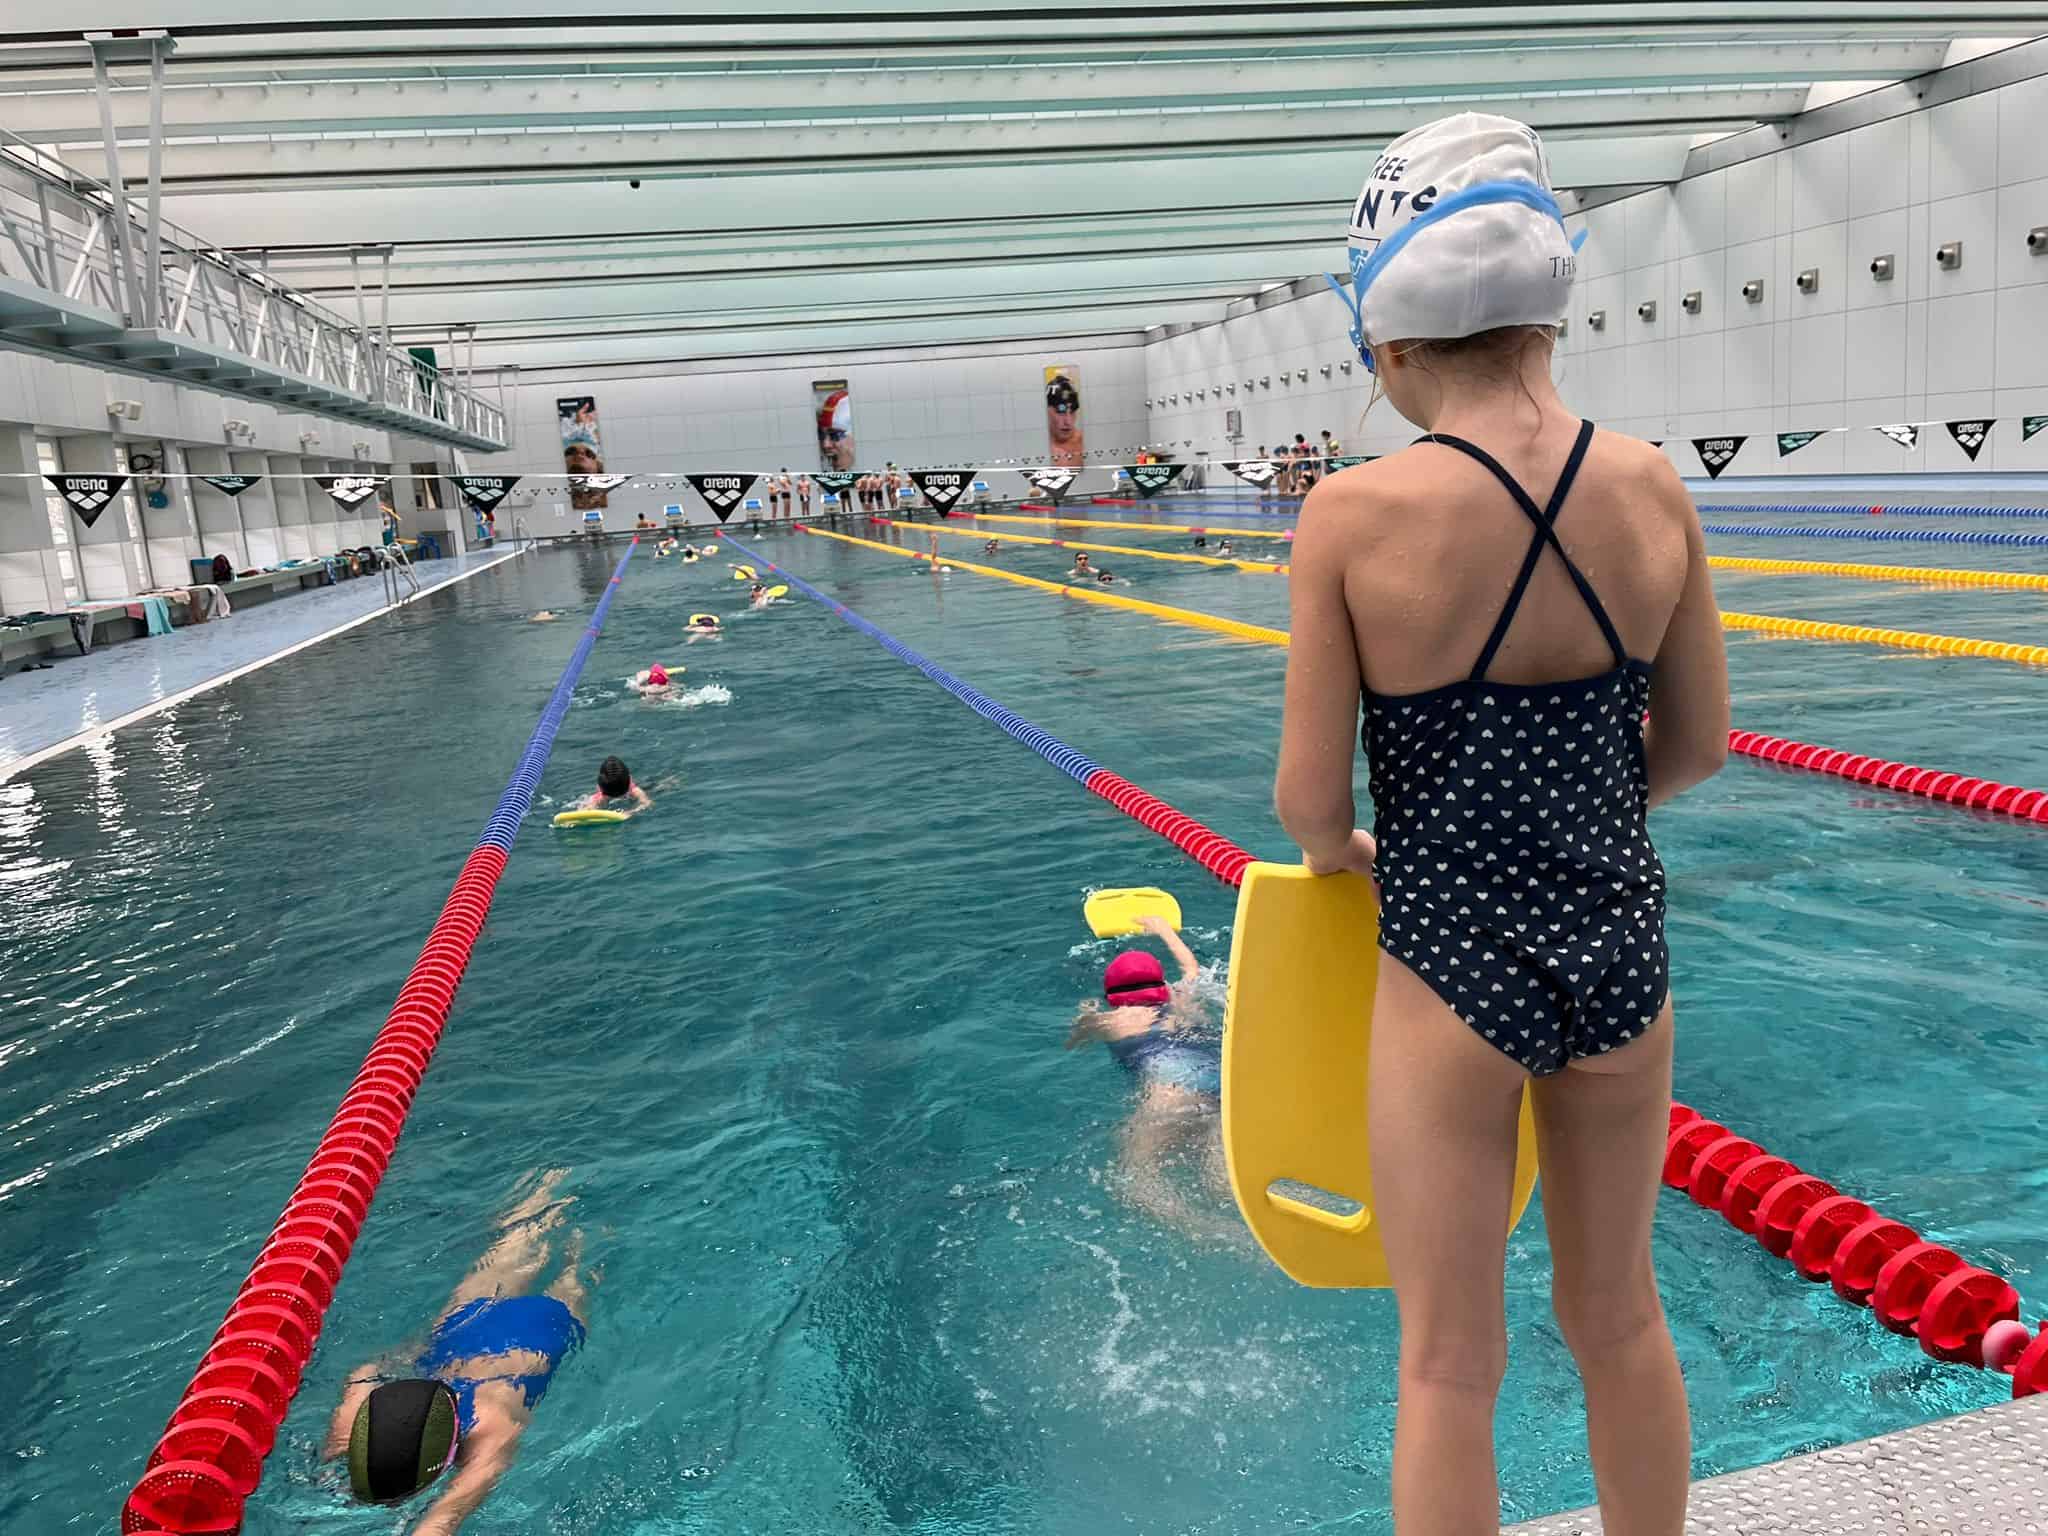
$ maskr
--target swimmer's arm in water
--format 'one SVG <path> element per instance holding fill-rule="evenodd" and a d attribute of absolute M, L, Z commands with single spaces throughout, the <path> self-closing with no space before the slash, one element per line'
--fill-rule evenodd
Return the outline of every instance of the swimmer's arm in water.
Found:
<path fill-rule="evenodd" d="M 1105 1026 L 1107 1017 L 1098 1003 L 1091 999 L 1080 1004 L 1065 1043 L 1065 1049 L 1074 1050 L 1111 1037 Z"/>
<path fill-rule="evenodd" d="M 1170 952 L 1180 968 L 1182 982 L 1197 980 L 1200 974 L 1200 963 L 1175 929 L 1157 914 L 1148 914 L 1138 919 L 1139 926 L 1160 940 Z"/>
<path fill-rule="evenodd" d="M 1176 1090 L 1154 1087 L 1147 1094 L 1120 1132 L 1119 1157 L 1123 1197 L 1136 1209 L 1167 1227 L 1196 1240 L 1227 1240 L 1238 1232 L 1235 1223 L 1219 1214 L 1198 1209 L 1167 1176 L 1165 1164 L 1172 1154 L 1183 1151 L 1191 1131 L 1208 1120 Z"/>
<path fill-rule="evenodd" d="M 628 793 L 632 803 L 633 809 L 629 814 L 651 809 L 654 802 L 651 795 L 635 782 L 630 783 Z"/>
<path fill-rule="evenodd" d="M 455 1536 L 464 1521 L 476 1511 L 514 1461 L 523 1424 L 481 1419 L 475 1429 L 463 1436 L 460 1454 L 444 1491 L 434 1500 L 413 1530 L 413 1536 Z"/>
<path fill-rule="evenodd" d="M 1305 502 L 1291 556 L 1290 598 L 1292 643 L 1289 647 L 1281 748 L 1275 787 L 1275 808 L 1286 832 L 1301 846 L 1306 864 L 1318 874 L 1348 869 L 1371 875 L 1372 838 L 1355 827 L 1353 760 L 1361 703 L 1360 662 L 1344 589 L 1349 531 L 1357 520 L 1342 518 L 1337 499 L 1360 500 L 1358 492 L 1330 484 L 1317 487 Z"/>

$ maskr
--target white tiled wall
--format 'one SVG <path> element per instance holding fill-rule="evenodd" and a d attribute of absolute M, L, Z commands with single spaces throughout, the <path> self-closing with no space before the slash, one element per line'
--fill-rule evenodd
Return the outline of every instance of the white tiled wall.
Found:
<path fill-rule="evenodd" d="M 1781 462 L 1772 434 L 1782 430 L 1995 416 L 2000 420 L 1974 469 L 2048 471 L 2048 431 L 2021 445 L 2019 416 L 2048 413 L 2048 258 L 2027 253 L 2027 230 L 2048 223 L 2048 78 L 2038 78 L 1732 166 L 1595 209 L 1569 223 L 1588 232 L 1557 372 L 1568 403 L 1610 426 L 1666 444 L 1684 474 L 1702 473 L 1687 438 L 1734 433 L 1750 437 L 1728 474 L 1963 472 L 1974 466 L 1939 425 L 1910 452 L 1869 430 L 1827 435 Z M 1191 453 L 1227 454 L 1224 411 L 1243 409 L 1242 453 L 1329 427 L 1350 451 L 1383 452 L 1414 435 L 1385 403 L 1361 423 L 1371 391 L 1368 376 L 1335 367 L 1351 356 L 1343 304 L 1321 293 L 1148 345 L 1149 435 Z M 1962 240 L 1962 268 L 1937 270 L 1935 247 Z M 1890 283 L 1871 280 L 1870 259 L 1891 253 L 1898 269 Z M 1809 297 L 1792 287 L 1795 272 L 1819 267 L 1820 289 Z M 1766 283 L 1761 304 L 1746 303 L 1740 288 L 1753 277 Z M 1683 294 L 1701 291 L 1700 314 L 1684 313 Z M 1656 300 L 1655 322 L 1638 319 L 1637 304 Z M 1605 310 L 1605 329 L 1588 328 L 1590 311 Z"/>
<path fill-rule="evenodd" d="M 1588 231 L 1569 329 L 1559 348 L 1560 377 L 1569 399 L 1617 428 L 1667 442 L 1684 472 L 1700 469 L 1685 439 L 1728 433 L 1750 437 L 1728 474 L 1965 471 L 1973 465 L 1938 424 L 1910 452 L 1869 430 L 1830 435 L 1780 461 L 1772 434 L 1782 430 L 1995 416 L 2001 421 L 1973 467 L 1982 470 L 2048 470 L 2048 433 L 2022 446 L 2018 416 L 2048 410 L 2048 259 L 2027 254 L 2026 231 L 2048 221 L 2048 78 L 2034 79 L 1790 149 L 1599 208 L 1569 222 Z M 1962 268 L 1941 271 L 1933 259 L 1937 245 L 1962 241 Z M 1878 254 L 1894 257 L 1895 277 L 1875 282 L 1869 264 Z M 1804 268 L 1820 269 L 1818 292 L 1799 293 L 1793 278 Z M 1752 278 L 1765 282 L 1763 303 L 1746 303 L 1740 289 Z M 1689 290 L 1703 294 L 1700 314 L 1685 314 L 1680 301 Z M 1638 319 L 1636 305 L 1651 298 L 1659 305 L 1654 323 Z M 1586 315 L 1605 309 L 1605 330 L 1590 330 Z"/>
<path fill-rule="evenodd" d="M 51 603 L 46 587 L 43 558 L 39 551 L 0 553 L 0 613 L 19 613 L 48 609 Z"/>
<path fill-rule="evenodd" d="M 479 466 L 488 473 L 560 474 L 557 398 L 588 394 L 596 399 L 607 472 L 649 475 L 728 470 L 818 469 L 812 381 L 845 378 L 852 398 L 858 462 L 863 467 L 971 464 L 991 468 L 1009 459 L 1042 461 L 1047 449 L 1043 367 L 1066 362 L 1079 367 L 1086 443 L 1093 463 L 1109 461 L 1144 443 L 1144 347 L 1106 337 L 1098 344 L 1010 345 L 970 357 L 918 356 L 875 362 L 816 361 L 732 372 L 600 377 L 553 383 L 524 382 L 517 391 L 518 432 L 516 454 Z M 704 510 L 691 492 L 657 485 L 628 485 L 609 494 L 608 525 L 629 526 L 639 511 L 658 517 L 663 504 L 678 501 L 700 518 Z M 553 532 L 551 495 L 517 510 L 538 533 Z M 509 532 L 508 512 L 501 508 L 499 524 Z"/>

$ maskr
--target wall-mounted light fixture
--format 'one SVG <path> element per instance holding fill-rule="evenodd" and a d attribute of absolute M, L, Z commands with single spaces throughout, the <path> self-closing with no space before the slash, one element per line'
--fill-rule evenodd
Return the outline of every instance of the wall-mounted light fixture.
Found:
<path fill-rule="evenodd" d="M 1592 330 L 1597 331 L 1604 330 L 1607 318 L 1604 309 L 1596 309 L 1589 312 L 1587 318 L 1588 327 Z"/>
<path fill-rule="evenodd" d="M 1754 278 L 1744 282 L 1741 288 L 1741 294 L 1744 300 L 1751 304 L 1760 304 L 1763 300 L 1765 289 L 1764 279 Z"/>
<path fill-rule="evenodd" d="M 1645 300 L 1638 304 L 1636 311 L 1640 320 L 1646 323 L 1654 323 L 1657 315 L 1657 300 Z"/>
<path fill-rule="evenodd" d="M 1297 377 L 1300 382 L 1307 382 L 1309 378 L 1309 372 L 1305 367 L 1298 370 Z"/>
<path fill-rule="evenodd" d="M 1351 374 L 1353 370 L 1353 364 L 1350 360 L 1345 360 L 1340 362 L 1338 366 L 1343 374 L 1347 376 Z"/>
<path fill-rule="evenodd" d="M 1331 377 L 1332 373 L 1332 364 L 1325 363 L 1320 366 L 1320 375 L 1326 379 Z"/>
<path fill-rule="evenodd" d="M 1940 245 L 1936 252 L 1936 262 L 1941 269 L 1953 271 L 1960 268 L 1963 260 L 1963 246 L 1961 241 L 1952 241 Z"/>
<path fill-rule="evenodd" d="M 2030 229 L 2026 238 L 2027 249 L 2030 254 L 2036 256 L 2048 255 L 2048 226 L 2037 226 Z"/>
<path fill-rule="evenodd" d="M 1692 290 L 1684 294 L 1681 301 L 1682 307 L 1687 314 L 1696 315 L 1701 313 L 1703 305 L 1703 290 Z"/>
<path fill-rule="evenodd" d="M 1892 254 L 1883 254 L 1873 258 L 1870 263 L 1870 273 L 1875 282 L 1891 282 L 1895 275 L 1895 260 Z"/>
<path fill-rule="evenodd" d="M 1811 295 L 1817 292 L 1820 285 L 1821 273 L 1818 267 L 1800 270 L 1795 280 L 1795 285 L 1802 294 Z"/>

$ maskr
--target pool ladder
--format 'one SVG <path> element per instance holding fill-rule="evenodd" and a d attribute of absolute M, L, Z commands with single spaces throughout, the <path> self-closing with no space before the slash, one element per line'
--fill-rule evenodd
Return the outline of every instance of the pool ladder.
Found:
<path fill-rule="evenodd" d="M 419 596 L 423 590 L 411 561 L 402 545 L 395 540 L 392 544 L 382 547 L 383 558 L 380 567 L 388 604 L 395 605 L 408 596 Z"/>

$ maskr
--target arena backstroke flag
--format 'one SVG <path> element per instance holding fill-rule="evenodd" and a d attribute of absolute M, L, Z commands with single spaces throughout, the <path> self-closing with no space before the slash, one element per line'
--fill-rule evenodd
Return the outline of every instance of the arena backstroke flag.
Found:
<path fill-rule="evenodd" d="M 759 476 L 752 473 L 709 473 L 705 474 L 690 474 L 685 477 L 711 509 L 719 522 L 723 525 L 739 507 Z"/>
<path fill-rule="evenodd" d="M 262 480 L 265 476 L 232 474 L 216 475 L 209 474 L 198 476 L 203 482 L 231 497 L 236 497 Z"/>
<path fill-rule="evenodd" d="M 1134 487 L 1144 495 L 1151 496 L 1163 491 L 1179 478 L 1185 467 L 1182 463 L 1153 463 L 1126 466 L 1126 470 Z"/>
<path fill-rule="evenodd" d="M 449 477 L 462 496 L 478 512 L 491 513 L 513 491 L 521 476 L 495 476 L 461 475 Z"/>
<path fill-rule="evenodd" d="M 130 478 L 124 474 L 45 474 L 44 478 L 57 491 L 86 527 L 90 528 Z"/>
<path fill-rule="evenodd" d="M 1018 471 L 1032 487 L 1057 502 L 1061 496 L 1076 480 L 1078 472 L 1073 468 L 1045 466 Z"/>
<path fill-rule="evenodd" d="M 943 516 L 949 515 L 952 509 L 971 488 L 975 472 L 972 468 L 943 470 L 915 469 L 909 470 L 909 477 L 930 504 Z"/>
<path fill-rule="evenodd" d="M 387 476 L 333 475 L 314 475 L 314 479 L 338 506 L 346 510 L 353 510 L 366 500 L 376 496 L 388 482 Z"/>
<path fill-rule="evenodd" d="M 1735 458 L 1748 439 L 1746 435 L 1710 437 L 1693 439 L 1693 445 L 1710 479 L 1717 479 Z"/>
<path fill-rule="evenodd" d="M 1262 488 L 1270 486 L 1278 476 L 1277 466 L 1270 460 L 1256 459 L 1254 460 L 1224 461 L 1223 467 L 1248 484 Z"/>

